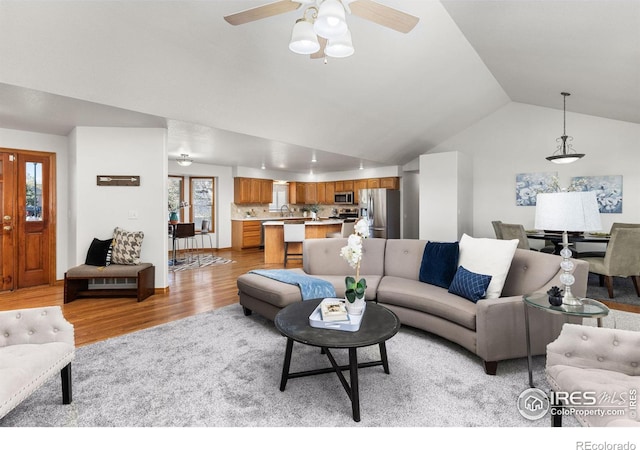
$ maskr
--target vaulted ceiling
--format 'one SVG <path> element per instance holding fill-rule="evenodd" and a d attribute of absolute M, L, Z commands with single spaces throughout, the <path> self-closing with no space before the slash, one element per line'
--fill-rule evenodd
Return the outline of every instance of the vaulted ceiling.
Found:
<path fill-rule="evenodd" d="M 553 0 L 475 0 L 471 1 L 378 0 L 420 18 L 415 29 L 406 35 L 352 15 L 347 17 L 356 52 L 346 59 L 314 60 L 287 50 L 292 28 L 303 9 L 234 27 L 223 20 L 223 16 L 267 3 L 259 0 L 163 1 L 5 1 L 0 2 L 0 127 L 66 135 L 75 126 L 167 126 L 170 158 L 186 152 L 199 162 L 269 168 L 295 172 L 351 170 L 359 166 L 403 165 L 511 101 L 562 109 L 561 91 L 571 91 L 566 110 L 640 124 L 640 0 L 557 1 Z"/>

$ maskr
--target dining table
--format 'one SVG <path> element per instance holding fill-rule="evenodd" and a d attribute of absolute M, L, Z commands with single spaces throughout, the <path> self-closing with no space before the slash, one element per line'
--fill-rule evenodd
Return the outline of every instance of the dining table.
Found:
<path fill-rule="evenodd" d="M 559 231 L 537 230 L 526 230 L 527 238 L 548 241 L 554 245 L 554 254 L 559 254 L 563 247 L 563 233 Z M 569 244 L 574 244 L 579 242 L 584 243 L 595 243 L 608 244 L 610 237 L 610 233 L 567 232 L 568 240 Z M 571 250 L 575 257 L 578 256 L 574 246 Z"/>

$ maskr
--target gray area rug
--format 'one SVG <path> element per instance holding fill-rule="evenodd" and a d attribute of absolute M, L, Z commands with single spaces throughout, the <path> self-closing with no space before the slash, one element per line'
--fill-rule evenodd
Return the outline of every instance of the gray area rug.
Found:
<path fill-rule="evenodd" d="M 235 263 L 235 261 L 231 260 L 221 257 L 209 254 L 204 254 L 199 256 L 199 258 L 193 258 L 193 260 L 187 263 L 182 263 L 171 267 L 171 271 L 179 271 L 190 270 L 217 265 L 227 264 L 231 263 Z"/>
<path fill-rule="evenodd" d="M 516 409 L 517 396 L 528 387 L 526 358 L 501 362 L 496 376 L 485 375 L 479 358 L 460 347 L 428 333 L 405 327 L 387 343 L 391 375 L 385 375 L 381 367 L 360 369 L 361 423 L 352 422 L 349 400 L 334 373 L 289 380 L 285 392 L 278 390 L 286 341 L 270 322 L 255 314 L 246 318 L 238 304 L 79 348 L 73 366 L 73 404 L 62 406 L 59 376 L 52 379 L 0 421 L 3 427 L 382 427 L 549 427 L 549 417 L 534 422 L 523 418 Z M 318 349 L 295 344 L 291 369 L 296 371 L 329 366 L 327 359 Z M 543 372 L 544 357 L 535 357 L 534 379 L 536 386 L 549 391 Z M 614 311 L 618 328 L 638 323 L 637 315 Z M 377 346 L 359 350 L 359 361 L 379 358 Z M 576 420 L 567 416 L 563 426 L 577 426 Z M 346 353 L 336 352 L 341 363 L 346 363 Z"/>

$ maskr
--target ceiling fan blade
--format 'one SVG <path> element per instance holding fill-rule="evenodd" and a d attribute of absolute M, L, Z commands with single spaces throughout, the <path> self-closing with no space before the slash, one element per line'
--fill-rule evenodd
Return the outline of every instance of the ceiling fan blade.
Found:
<path fill-rule="evenodd" d="M 291 0 L 282 0 L 267 4 L 230 15 L 224 17 L 225 20 L 232 25 L 239 25 L 269 17 L 296 10 L 301 6 L 301 3 Z"/>
<path fill-rule="evenodd" d="M 316 52 L 310 55 L 311 58 L 314 59 L 324 58 L 325 56 L 325 48 L 327 43 L 327 39 L 318 36 L 318 40 L 320 44 L 320 49 Z"/>
<path fill-rule="evenodd" d="M 378 24 L 395 30 L 400 32 L 407 33 L 411 31 L 419 21 L 419 18 L 393 8 L 388 7 L 370 0 L 355 0 L 349 4 L 352 13 L 360 17 L 371 21 Z"/>

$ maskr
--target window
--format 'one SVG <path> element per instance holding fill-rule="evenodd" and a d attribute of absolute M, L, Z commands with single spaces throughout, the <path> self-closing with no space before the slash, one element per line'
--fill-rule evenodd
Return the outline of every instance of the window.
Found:
<path fill-rule="evenodd" d="M 272 203 L 269 204 L 269 212 L 281 212 L 282 206 L 288 204 L 288 200 L 289 188 L 288 184 L 281 184 L 273 183 L 273 198 Z"/>
<path fill-rule="evenodd" d="M 183 186 L 184 178 L 177 176 L 168 176 L 168 212 L 170 213 L 174 211 L 178 212 L 181 223 L 184 221 L 182 204 L 184 200 L 184 193 Z"/>
<path fill-rule="evenodd" d="M 191 199 L 190 203 L 192 220 L 195 224 L 195 229 L 201 229 L 202 220 L 207 220 L 210 233 L 215 231 L 214 226 L 215 221 L 214 212 L 214 178 L 210 177 L 192 177 L 190 180 L 190 193 Z"/>
<path fill-rule="evenodd" d="M 26 162 L 26 184 L 25 188 L 26 196 L 26 221 L 42 221 L 42 168 L 42 163 L 34 162 Z"/>

